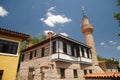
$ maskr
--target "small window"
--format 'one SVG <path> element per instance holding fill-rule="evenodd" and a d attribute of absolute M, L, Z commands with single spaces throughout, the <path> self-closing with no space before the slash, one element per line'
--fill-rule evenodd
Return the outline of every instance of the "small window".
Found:
<path fill-rule="evenodd" d="M 17 53 L 17 51 L 19 43 L 17 42 L 16 42 L 5 40 L 0 39 L 0 51 L 1 53 L 10 54 L 16 55 Z"/>
<path fill-rule="evenodd" d="M 2 80 L 3 72 L 5 71 L 1 70 L 0 71 L 0 80 Z"/>
<path fill-rule="evenodd" d="M 60 68 L 60 72 L 61 78 L 65 78 L 65 68 Z"/>
<path fill-rule="evenodd" d="M 82 57 L 85 57 L 84 50 L 83 46 L 82 48 L 81 46 Z"/>
<path fill-rule="evenodd" d="M 67 53 L 67 45 L 64 41 L 63 43 L 63 51 L 66 55 Z"/>
<path fill-rule="evenodd" d="M 88 72 L 92 74 L 92 70 L 88 70 L 90 71 Z"/>
<path fill-rule="evenodd" d="M 29 69 L 29 72 L 33 72 L 34 70 L 33 66 L 32 68 L 31 66 Z"/>
<path fill-rule="evenodd" d="M 78 46 L 77 45 L 76 50 L 77 57 L 80 57 L 80 51 Z"/>
<path fill-rule="evenodd" d="M 36 56 L 37 50 L 35 50 L 34 55 L 35 58 Z"/>
<path fill-rule="evenodd" d="M 78 78 L 77 69 L 75 69 L 73 70 L 74 78 Z"/>
<path fill-rule="evenodd" d="M 71 52 L 72 56 L 75 56 L 74 51 L 74 46 L 71 46 Z"/>
<path fill-rule="evenodd" d="M 22 54 L 21 61 L 24 61 L 24 54 Z"/>
<path fill-rule="evenodd" d="M 44 57 L 44 48 L 42 48 L 41 53 L 41 57 Z"/>
<path fill-rule="evenodd" d="M 53 47 L 52 50 L 53 48 L 53 53 L 56 53 L 56 41 L 54 41 L 53 43 Z"/>
<path fill-rule="evenodd" d="M 89 56 L 90 52 L 89 54 L 89 49 L 86 49 L 88 59 L 89 57 L 90 59 L 90 54 Z"/>
<path fill-rule="evenodd" d="M 30 52 L 30 56 L 29 59 L 32 59 L 33 53 L 34 52 Z"/>
<path fill-rule="evenodd" d="M 88 74 L 87 73 L 87 70 L 84 70 L 84 75 Z"/>

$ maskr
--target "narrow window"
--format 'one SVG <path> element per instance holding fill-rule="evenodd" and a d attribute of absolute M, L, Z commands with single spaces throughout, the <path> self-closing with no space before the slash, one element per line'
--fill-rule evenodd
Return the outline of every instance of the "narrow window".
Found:
<path fill-rule="evenodd" d="M 89 51 L 89 49 L 86 49 L 87 54 L 87 58 L 90 58 Z"/>
<path fill-rule="evenodd" d="M 60 72 L 61 78 L 65 78 L 65 69 L 64 68 L 60 68 Z"/>
<path fill-rule="evenodd" d="M 41 57 L 44 57 L 44 48 L 42 48 L 41 53 Z"/>
<path fill-rule="evenodd" d="M 75 56 L 74 51 L 74 46 L 71 46 L 71 52 L 72 56 Z"/>
<path fill-rule="evenodd" d="M 88 70 L 90 71 L 88 72 L 92 74 L 92 70 Z"/>
<path fill-rule="evenodd" d="M 31 66 L 29 69 L 29 72 L 33 72 L 34 70 L 33 66 L 32 68 Z"/>
<path fill-rule="evenodd" d="M 24 54 L 22 54 L 21 61 L 24 61 Z"/>
<path fill-rule="evenodd" d="M 34 76 L 35 72 L 34 74 L 35 71 L 33 67 L 30 67 L 29 69 L 28 76 L 28 80 L 33 80 L 34 78 Z"/>
<path fill-rule="evenodd" d="M 87 70 L 84 70 L 84 75 L 88 74 L 87 73 Z"/>
<path fill-rule="evenodd" d="M 80 52 L 79 47 L 76 47 L 76 51 L 77 57 L 80 57 Z"/>
<path fill-rule="evenodd" d="M 5 71 L 1 70 L 0 71 L 0 80 L 2 80 L 3 72 Z"/>
<path fill-rule="evenodd" d="M 85 57 L 84 50 L 83 46 L 82 48 L 81 46 L 82 57 Z"/>
<path fill-rule="evenodd" d="M 37 50 L 35 50 L 34 55 L 35 58 L 36 56 Z"/>
<path fill-rule="evenodd" d="M 30 52 L 30 56 L 29 59 L 32 59 L 33 53 L 34 52 Z"/>
<path fill-rule="evenodd" d="M 67 53 L 67 45 L 64 41 L 63 43 L 63 51 L 66 55 Z"/>
<path fill-rule="evenodd" d="M 91 49 L 89 50 L 90 54 L 90 59 L 92 57 L 92 53 Z"/>
<path fill-rule="evenodd" d="M 54 41 L 53 43 L 53 47 L 52 50 L 53 48 L 53 53 L 56 53 L 56 41 Z"/>
<path fill-rule="evenodd" d="M 78 78 L 77 69 L 75 69 L 73 70 L 74 78 Z"/>

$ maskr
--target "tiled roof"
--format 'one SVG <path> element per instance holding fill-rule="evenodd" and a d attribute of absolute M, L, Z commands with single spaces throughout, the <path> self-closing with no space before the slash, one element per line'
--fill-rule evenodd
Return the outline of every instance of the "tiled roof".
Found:
<path fill-rule="evenodd" d="M 105 73 L 99 73 L 87 74 L 83 77 L 87 78 L 120 78 L 120 72 L 107 72 Z"/>
<path fill-rule="evenodd" d="M 17 37 L 22 39 L 25 40 L 30 36 L 27 34 L 22 33 L 10 30 L 2 28 L 0 28 L 0 34 L 6 35 L 9 36 Z"/>

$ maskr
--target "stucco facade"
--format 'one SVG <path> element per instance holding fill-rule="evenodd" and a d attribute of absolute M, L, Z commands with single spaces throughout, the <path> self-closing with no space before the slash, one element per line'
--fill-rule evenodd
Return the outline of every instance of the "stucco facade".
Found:
<path fill-rule="evenodd" d="M 18 63 L 20 53 L 20 49 L 21 41 L 22 43 L 24 37 L 27 36 L 26 37 L 27 39 L 28 35 L 25 35 L 24 34 L 12 31 L 0 28 L 0 72 L 1 70 L 0 76 L 0 80 L 14 80 L 16 79 L 16 75 L 17 71 Z M 7 48 L 9 47 L 10 50 L 9 44 L 11 44 L 11 49 L 12 51 L 8 50 Z M 15 50 L 14 51 L 16 52 L 13 52 L 13 47 L 17 49 Z M 18 37 L 18 33 L 21 37 L 23 37 L 23 38 L 22 38 Z M 17 45 L 16 47 L 13 45 Z M 16 37 L 15 35 L 16 33 Z"/>

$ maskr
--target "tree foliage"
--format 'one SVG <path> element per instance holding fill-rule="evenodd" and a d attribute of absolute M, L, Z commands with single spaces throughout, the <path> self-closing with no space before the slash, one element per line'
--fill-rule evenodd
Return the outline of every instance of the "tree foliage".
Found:
<path fill-rule="evenodd" d="M 118 19 L 119 25 L 120 27 L 120 12 L 116 12 L 114 13 L 114 17 L 117 21 Z M 120 0 L 117 0 L 117 6 L 120 6 Z M 117 36 L 120 36 L 120 32 L 119 33 L 118 31 Z"/>
<path fill-rule="evenodd" d="M 42 35 L 40 38 L 36 37 L 31 37 L 27 39 L 27 40 L 22 43 L 21 51 L 22 50 L 26 48 L 28 47 L 26 45 L 31 41 L 33 44 L 34 45 L 46 39 L 47 38 L 46 35 Z"/>
<path fill-rule="evenodd" d="M 120 21 L 120 12 L 115 12 L 114 14 L 114 18 L 119 21 Z M 117 6 L 120 6 L 120 0 L 117 0 Z"/>
<path fill-rule="evenodd" d="M 40 38 L 36 37 L 31 37 L 27 39 L 27 40 L 22 43 L 21 50 L 23 50 L 27 48 L 26 46 L 31 40 L 33 44 L 33 45 L 38 43 L 46 39 L 48 37 L 46 35 L 42 35 Z M 22 56 L 21 52 L 20 55 L 18 67 L 17 71 L 19 71 L 20 64 Z"/>
<path fill-rule="evenodd" d="M 109 62 L 117 64 L 119 64 L 119 61 L 115 60 L 117 59 L 112 58 L 112 59 L 100 57 L 101 56 L 97 56 L 98 60 L 101 61 Z"/>
<path fill-rule="evenodd" d="M 117 0 L 117 5 L 120 6 L 120 0 Z"/>

